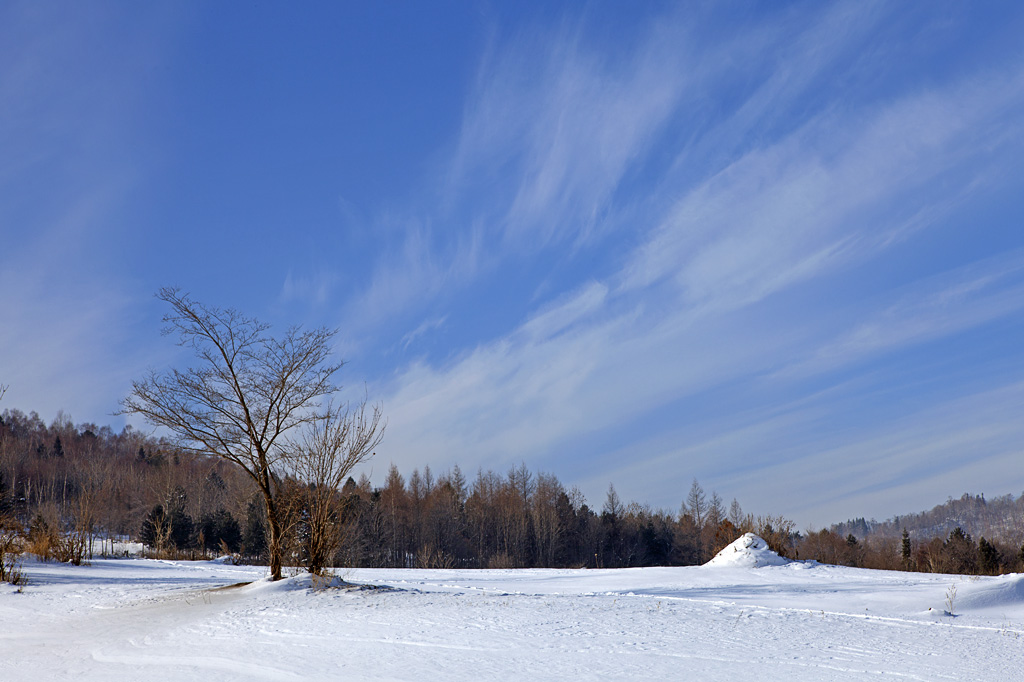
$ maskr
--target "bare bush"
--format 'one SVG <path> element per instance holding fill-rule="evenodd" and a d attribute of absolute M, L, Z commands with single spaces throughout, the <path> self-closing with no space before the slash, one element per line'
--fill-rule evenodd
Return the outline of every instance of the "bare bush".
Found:
<path fill-rule="evenodd" d="M 54 559 L 54 552 L 60 540 L 60 535 L 54 511 L 50 510 L 45 516 L 41 511 L 37 514 L 29 526 L 26 541 L 26 551 L 36 555 L 41 561 L 49 561 Z"/>
<path fill-rule="evenodd" d="M 78 529 L 73 529 L 66 532 L 62 531 L 60 517 L 52 508 L 48 514 L 38 513 L 29 528 L 25 549 L 43 561 L 54 561 L 76 565 L 82 565 L 85 561 L 88 548 L 88 534 Z"/>
<path fill-rule="evenodd" d="M 0 518 L 0 582 L 7 582 L 14 585 L 21 586 L 27 584 L 27 578 L 20 567 L 20 559 L 24 548 L 23 529 L 12 518 Z"/>
<path fill-rule="evenodd" d="M 449 569 L 457 567 L 455 557 L 431 545 L 423 547 L 417 555 L 417 564 L 419 568 L 430 569 Z"/>
<path fill-rule="evenodd" d="M 781 516 L 769 516 L 761 516 L 756 519 L 756 534 L 763 538 L 771 549 L 783 557 L 793 558 L 794 553 L 793 536 L 794 522 Z"/>
<path fill-rule="evenodd" d="M 487 568 L 492 569 L 507 569 L 518 568 L 517 564 L 507 552 L 499 552 L 499 553 L 492 555 L 488 561 Z"/>

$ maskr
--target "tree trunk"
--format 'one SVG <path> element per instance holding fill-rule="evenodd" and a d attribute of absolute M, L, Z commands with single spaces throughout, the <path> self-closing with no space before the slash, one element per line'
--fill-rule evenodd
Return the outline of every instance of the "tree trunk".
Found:
<path fill-rule="evenodd" d="M 268 545 L 271 580 L 276 581 L 282 579 L 282 530 L 278 514 L 278 510 L 271 492 L 267 489 L 262 489 L 267 513 L 267 521 L 269 528 L 269 541 Z"/>

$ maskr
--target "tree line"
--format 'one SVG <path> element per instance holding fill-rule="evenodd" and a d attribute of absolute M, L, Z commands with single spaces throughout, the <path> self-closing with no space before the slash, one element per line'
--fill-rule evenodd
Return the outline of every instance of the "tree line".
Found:
<path fill-rule="evenodd" d="M 522 463 L 501 474 L 483 469 L 468 479 L 458 467 L 435 477 L 429 468 L 413 471 L 407 479 L 392 465 L 383 486 L 374 489 L 366 477 L 348 481 L 341 492 L 342 500 L 338 531 L 346 538 L 335 560 L 345 566 L 469 568 L 587 567 L 598 568 L 701 564 L 748 529 L 770 531 L 771 521 L 744 516 L 737 502 L 731 519 L 716 493 L 708 500 L 696 480 L 678 515 L 633 502 L 623 503 L 611 485 L 601 508 L 591 507 L 577 488 L 566 488 L 554 475 L 532 472 Z"/>
<path fill-rule="evenodd" d="M 830 529 L 831 547 L 825 555 L 843 557 L 846 563 L 871 567 L 946 573 L 991 574 L 1024 571 L 1024 494 L 1016 497 L 1009 494 L 986 500 L 984 495 L 965 494 L 958 498 L 951 498 L 929 510 L 894 517 L 881 522 L 873 519 L 857 518 L 835 525 Z M 846 547 L 834 540 L 846 538 Z"/>
<path fill-rule="evenodd" d="M 326 545 L 318 548 L 311 543 L 309 495 L 318 488 L 289 474 L 280 478 L 279 500 L 283 513 L 283 557 L 286 565 L 308 566 L 318 550 L 322 566 L 492 568 L 561 567 L 616 567 L 701 564 L 748 530 L 767 538 L 775 550 L 790 557 L 859 567 L 958 573 L 992 573 L 1023 570 L 1020 546 L 994 534 L 976 539 L 960 528 L 939 536 L 855 536 L 844 527 L 799 533 L 786 518 L 747 515 L 735 499 L 727 506 L 716 492 L 707 493 L 695 479 L 675 512 L 622 501 L 611 485 L 602 503 L 591 505 L 577 489 L 566 486 L 552 474 L 531 471 L 522 464 L 500 473 L 482 469 L 467 477 L 458 466 L 436 475 L 427 466 L 404 475 L 392 464 L 382 485 L 374 486 L 368 476 L 348 477 L 330 496 Z M 249 477 L 221 459 L 185 453 L 173 444 L 126 427 L 120 433 L 88 423 L 75 425 L 63 414 L 47 425 L 35 414 L 8 409 L 0 417 L 0 515 L 12 519 L 38 544 L 57 533 L 85 538 L 85 560 L 112 537 L 143 541 L 155 554 L 196 558 L 229 552 L 248 562 L 268 562 L 266 514 Z"/>
<path fill-rule="evenodd" d="M 772 535 L 772 520 L 745 516 L 735 500 L 728 511 L 717 494 L 707 495 L 695 480 L 679 515 L 620 500 L 611 486 L 601 508 L 591 507 L 577 489 L 564 486 L 554 475 L 531 471 L 521 464 L 502 474 L 481 470 L 468 479 L 458 467 L 435 477 L 429 466 L 405 476 L 392 465 L 382 486 L 374 487 L 367 476 L 349 477 L 335 489 L 288 474 L 278 477 L 276 499 L 282 513 L 282 542 L 286 564 L 304 565 L 315 550 L 310 544 L 314 494 L 328 497 L 326 522 L 332 546 L 320 549 L 326 565 L 397 567 L 428 566 L 471 567 L 611 567 L 702 563 L 748 528 Z M 48 533 L 86 537 L 88 549 L 95 552 L 111 538 L 140 540 L 156 552 L 196 557 L 227 550 L 251 561 L 269 561 L 266 512 L 250 478 L 222 459 L 185 452 L 173 444 L 126 427 L 119 433 L 90 423 L 76 424 L 62 413 L 48 426 L 35 414 L 8 408 L 0 417 L 0 515 L 17 521 L 34 540 Z M 791 524 L 774 519 L 781 539 Z"/>

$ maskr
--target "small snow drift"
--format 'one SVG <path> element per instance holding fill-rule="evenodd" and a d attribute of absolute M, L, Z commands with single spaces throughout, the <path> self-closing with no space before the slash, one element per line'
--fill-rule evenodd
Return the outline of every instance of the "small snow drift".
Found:
<path fill-rule="evenodd" d="M 789 564 L 789 561 L 770 549 L 766 541 L 753 533 L 747 533 L 720 551 L 715 557 L 704 565 L 711 567 L 744 567 L 753 568 Z"/>
<path fill-rule="evenodd" d="M 319 576 L 308 573 L 301 573 L 295 576 L 287 577 L 275 582 L 268 577 L 250 583 L 246 586 L 249 591 L 256 592 L 288 592 L 302 590 L 309 590 L 316 591 L 335 588 L 349 589 L 357 586 L 348 583 L 340 577 L 332 575 Z"/>
<path fill-rule="evenodd" d="M 1018 574 L 1009 574 L 994 577 L 989 581 L 981 584 L 969 583 L 963 586 L 963 596 L 956 603 L 956 610 L 973 611 L 985 609 L 1004 609 L 1024 604 L 1024 575 Z"/>

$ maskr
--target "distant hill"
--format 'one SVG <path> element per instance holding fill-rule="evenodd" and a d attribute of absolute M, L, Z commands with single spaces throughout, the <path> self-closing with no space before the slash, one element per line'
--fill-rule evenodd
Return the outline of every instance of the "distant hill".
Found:
<path fill-rule="evenodd" d="M 983 537 L 1019 546 L 1024 542 L 1024 494 L 1017 497 L 1010 494 L 987 500 L 983 495 L 971 495 L 966 493 L 958 499 L 949 498 L 946 502 L 926 511 L 894 517 L 885 521 L 868 520 L 860 518 L 833 525 L 831 530 L 842 537 L 852 535 L 859 539 L 900 538 L 904 527 L 913 539 L 926 539 L 936 537 L 947 537 L 957 526 L 975 538 Z"/>

